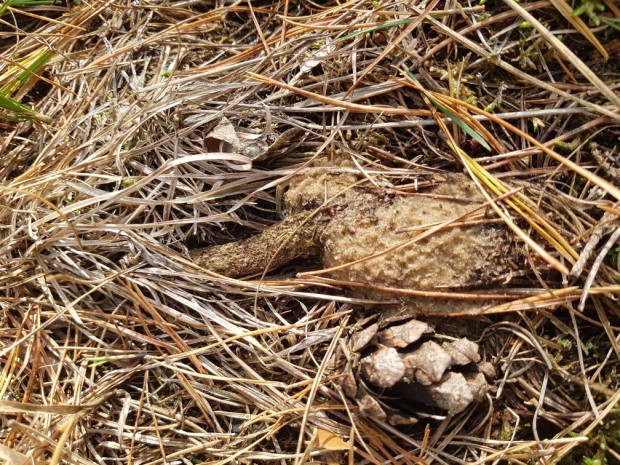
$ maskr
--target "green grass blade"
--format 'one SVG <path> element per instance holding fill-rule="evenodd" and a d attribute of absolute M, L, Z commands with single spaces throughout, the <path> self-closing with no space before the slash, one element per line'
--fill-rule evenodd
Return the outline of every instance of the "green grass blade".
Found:
<path fill-rule="evenodd" d="M 611 27 L 617 31 L 620 32 L 620 18 L 615 18 L 601 17 L 602 22 L 610 27 Z"/>
<path fill-rule="evenodd" d="M 0 120 L 1 118 L 16 120 L 32 120 L 32 119 L 48 123 L 53 122 L 53 119 L 47 116 L 38 113 L 30 107 L 15 100 L 9 97 L 0 96 L 0 108 L 8 111 L 10 113 L 6 114 L 0 113 Z"/>
<path fill-rule="evenodd" d="M 39 70 L 45 66 L 50 61 L 53 56 L 52 52 L 48 50 L 36 52 L 37 53 L 25 60 L 21 67 L 22 71 L 5 86 L 0 91 L 0 95 L 6 97 L 13 89 L 18 88 L 25 84 L 32 76 L 37 74 Z"/>
<path fill-rule="evenodd" d="M 0 96 L 0 108 L 16 113 L 33 113 L 34 111 L 33 109 L 11 98 L 3 96 Z"/>
<path fill-rule="evenodd" d="M 488 151 L 491 151 L 491 148 L 487 142 L 470 126 L 464 121 L 454 114 L 449 110 L 434 99 L 428 95 L 429 100 L 443 113 L 449 118 L 467 134 L 479 143 L 483 147 Z"/>
<path fill-rule="evenodd" d="M 477 142 L 488 151 L 491 151 L 491 148 L 485 139 L 480 136 L 475 130 L 464 121 L 432 97 L 430 94 L 423 90 L 425 94 L 430 101 L 434 105 L 452 121 Z M 404 69 L 408 77 L 418 84 L 421 88 L 422 86 L 412 73 L 408 69 Z"/>
<path fill-rule="evenodd" d="M 0 16 L 4 15 L 8 9 L 12 7 L 16 8 L 46 5 L 51 5 L 62 2 L 55 0 L 5 0 L 0 6 Z"/>

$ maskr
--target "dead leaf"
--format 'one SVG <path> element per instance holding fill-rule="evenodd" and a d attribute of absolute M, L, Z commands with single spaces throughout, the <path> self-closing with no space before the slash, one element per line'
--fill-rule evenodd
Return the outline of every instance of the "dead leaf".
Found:
<path fill-rule="evenodd" d="M 316 438 L 315 447 L 318 449 L 330 451 L 348 451 L 352 449 L 352 446 L 345 441 L 341 435 L 333 432 L 329 430 L 317 427 L 315 431 Z"/>
<path fill-rule="evenodd" d="M 254 132 L 245 128 L 237 128 L 226 118 L 222 118 L 218 124 L 205 136 L 204 141 L 205 149 L 210 152 L 217 152 L 236 153 L 255 159 L 259 157 L 268 150 L 268 144 L 265 135 L 259 132 Z"/>
<path fill-rule="evenodd" d="M 218 124 L 206 135 L 204 142 L 206 149 L 211 152 L 218 152 L 239 151 L 241 144 L 234 127 L 227 118 L 222 118 Z"/>

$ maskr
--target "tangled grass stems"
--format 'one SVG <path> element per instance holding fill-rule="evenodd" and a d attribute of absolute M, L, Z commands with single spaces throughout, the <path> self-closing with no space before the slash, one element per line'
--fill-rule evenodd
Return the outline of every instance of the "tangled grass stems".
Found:
<path fill-rule="evenodd" d="M 385 1 L 376 6 L 360 2 L 318 5 L 297 2 L 203 8 L 200 4 L 95 1 L 76 8 L 4 15 L 1 74 L 9 82 L 21 76 L 11 95 L 51 122 L 3 120 L 0 126 L 0 299 L 2 327 L 0 334 L 0 412 L 11 419 L 0 426 L 0 455 L 8 462 L 138 463 L 303 463 L 332 460 L 338 463 L 492 463 L 496 461 L 555 460 L 590 443 L 588 437 L 617 410 L 618 316 L 618 272 L 609 265 L 599 241 L 593 241 L 591 257 L 574 276 L 560 276 L 526 251 L 509 286 L 496 291 L 515 299 L 486 308 L 482 327 L 505 326 L 479 340 L 483 356 L 499 373 L 483 404 L 454 416 L 376 394 L 385 406 L 418 415 L 418 425 L 403 426 L 360 415 L 359 405 L 341 391 L 342 368 L 356 357 L 348 348 L 353 327 L 377 312 L 368 307 L 377 301 L 356 293 L 354 286 L 301 273 L 320 268 L 319 263 L 295 263 L 258 279 L 231 279 L 197 266 L 188 259 L 187 250 L 199 244 L 223 244 L 257 233 L 282 220 L 275 208 L 282 189 L 300 168 L 321 159 L 367 176 L 388 195 L 402 195 L 419 181 L 416 170 L 457 171 L 461 169 L 420 94 L 397 80 L 404 64 L 441 104 L 488 141 L 505 147 L 505 153 L 479 151 L 465 132 L 451 128 L 449 134 L 489 175 L 518 189 L 578 254 L 597 233 L 606 241 L 618 214 L 612 166 L 600 165 L 589 142 L 613 154 L 618 110 L 600 99 L 615 88 L 612 71 L 574 33 L 566 36 L 585 64 L 601 75 L 604 88 L 571 81 L 553 56 L 554 43 L 539 44 L 534 69 L 519 69 L 520 39 L 517 13 L 502 6 L 463 5 L 458 11 L 440 2 L 407 4 Z M 565 28 L 546 1 L 523 5 L 550 27 Z M 572 308 L 591 269 L 597 270 L 582 313 Z M 440 71 L 463 67 L 456 98 Z M 558 154 L 553 141 L 572 141 L 578 134 L 583 140 L 573 152 Z M 350 447 L 331 451 L 320 435 L 330 435 Z M 478 111 L 495 101 L 502 87 L 502 103 L 494 116 Z M 37 70 L 29 59 L 46 53 L 54 56 Z M 593 32 L 604 47 L 612 40 L 604 28 Z M 233 131 L 224 135 L 216 129 L 225 117 Z M 487 60 L 489 48 L 503 52 L 496 62 Z M 469 93 L 476 105 L 458 114 Z M 464 44 L 479 56 L 467 62 Z M 437 324 L 447 332 L 452 319 Z M 522 227 L 533 241 L 541 237 Z M 508 118 L 519 131 L 501 123 Z M 545 125 L 534 128 L 534 116 Z M 482 337 L 482 328 L 468 337 Z"/>

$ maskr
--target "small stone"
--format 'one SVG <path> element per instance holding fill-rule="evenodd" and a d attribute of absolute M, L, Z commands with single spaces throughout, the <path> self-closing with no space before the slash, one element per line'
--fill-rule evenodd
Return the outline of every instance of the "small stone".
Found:
<path fill-rule="evenodd" d="M 373 384 L 379 387 L 386 388 L 391 387 L 403 378 L 405 371 L 405 365 L 398 352 L 393 348 L 388 348 L 382 347 L 376 352 L 361 360 L 362 368 L 367 379 Z"/>

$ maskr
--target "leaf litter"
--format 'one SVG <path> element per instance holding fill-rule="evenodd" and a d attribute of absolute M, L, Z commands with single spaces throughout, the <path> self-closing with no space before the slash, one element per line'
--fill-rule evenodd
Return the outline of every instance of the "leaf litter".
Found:
<path fill-rule="evenodd" d="M 0 213 L 1 365 L 2 459 L 8 462 L 135 463 L 430 463 L 553 462 L 571 452 L 594 455 L 591 436 L 613 420 L 620 398 L 616 368 L 619 356 L 617 231 L 619 214 L 616 165 L 618 149 L 617 66 L 596 51 L 614 48 L 613 27 L 593 28 L 597 44 L 574 29 L 546 2 L 488 5 L 435 2 L 254 2 L 229 4 L 94 1 L 83 5 L 11 6 L 4 12 L 1 75 L 13 105 L 0 119 Z M 228 247 L 233 260 L 195 264 L 196 254 Z M 51 50 L 53 57 L 33 74 L 17 67 Z M 543 29 L 558 30 L 575 53 L 568 55 Z M 240 257 L 261 265 L 226 271 Z M 14 101 L 34 111 L 16 119 Z M 396 367 L 372 361 L 385 352 Z M 273 250 L 260 239 L 274 232 Z M 252 254 L 242 248 L 251 240 L 257 244 Z"/>

